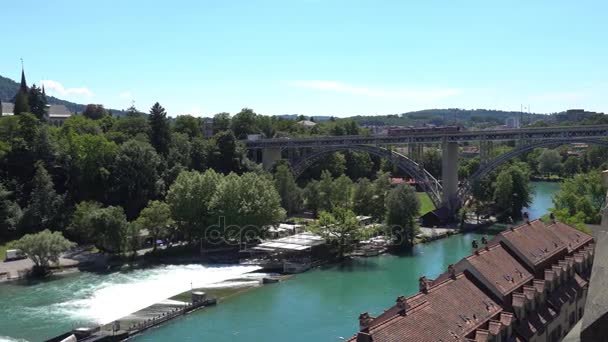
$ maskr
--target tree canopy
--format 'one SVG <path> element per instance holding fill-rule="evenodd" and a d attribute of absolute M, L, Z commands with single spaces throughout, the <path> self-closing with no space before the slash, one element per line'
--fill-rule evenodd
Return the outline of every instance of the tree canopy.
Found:
<path fill-rule="evenodd" d="M 58 263 L 60 255 L 75 245 L 75 244 L 64 238 L 60 232 L 52 232 L 46 229 L 35 234 L 27 234 L 18 240 L 13 242 L 11 247 L 19 249 L 23 251 L 34 262 L 35 266 L 43 271 L 50 266 L 51 263 Z"/>

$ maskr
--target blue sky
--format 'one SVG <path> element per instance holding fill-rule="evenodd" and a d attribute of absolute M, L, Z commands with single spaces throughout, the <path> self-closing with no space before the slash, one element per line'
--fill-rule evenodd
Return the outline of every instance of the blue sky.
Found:
<path fill-rule="evenodd" d="M 0 56 L 0 74 L 17 80 L 20 75 L 20 57 L 24 59 L 29 82 L 44 82 L 49 93 L 78 103 L 101 103 L 110 108 L 127 108 L 133 100 L 140 110 L 146 110 L 158 100 L 172 116 L 180 114 L 210 115 L 223 111 L 234 113 L 246 106 L 264 114 L 301 113 L 311 115 L 389 114 L 429 108 L 483 108 L 519 110 L 521 103 L 535 112 L 551 112 L 574 108 L 608 112 L 608 26 L 606 21 L 607 1 L 405 1 L 270 0 L 266 1 L 197 0 L 149 1 L 121 0 L 87 1 L 63 0 L 49 1 L 3 1 L 3 47 Z"/>

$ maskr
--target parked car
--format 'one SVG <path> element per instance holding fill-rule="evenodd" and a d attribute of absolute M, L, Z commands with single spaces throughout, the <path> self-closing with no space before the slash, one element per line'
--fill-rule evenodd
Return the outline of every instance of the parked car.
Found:
<path fill-rule="evenodd" d="M 5 261 L 9 261 L 23 259 L 27 257 L 20 249 L 8 249 L 10 250 L 6 250 Z"/>

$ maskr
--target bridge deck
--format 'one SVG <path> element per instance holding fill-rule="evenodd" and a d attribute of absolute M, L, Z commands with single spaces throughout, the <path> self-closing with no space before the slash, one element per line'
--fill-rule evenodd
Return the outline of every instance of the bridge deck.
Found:
<path fill-rule="evenodd" d="M 283 138 L 263 139 L 245 142 L 248 148 L 283 147 L 295 148 L 300 147 L 317 147 L 340 146 L 357 144 L 376 145 L 420 144 L 450 142 L 496 141 L 512 141 L 516 140 L 533 141 L 543 140 L 588 139 L 608 138 L 608 125 L 598 125 L 596 126 L 569 126 L 534 128 L 498 130 L 478 130 L 454 132 L 434 132 L 416 133 L 392 136 L 388 135 L 369 135 L 293 138 Z"/>

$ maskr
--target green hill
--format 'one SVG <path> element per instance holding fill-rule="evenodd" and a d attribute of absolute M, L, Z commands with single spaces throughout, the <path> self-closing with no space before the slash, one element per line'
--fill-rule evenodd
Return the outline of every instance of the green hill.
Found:
<path fill-rule="evenodd" d="M 356 116 L 351 118 L 363 125 L 391 125 L 418 126 L 424 124 L 447 125 L 460 125 L 468 127 L 475 126 L 484 126 L 503 125 L 508 117 L 523 117 L 523 121 L 527 123 L 542 119 L 548 118 L 546 114 L 524 113 L 509 111 L 478 109 L 470 110 L 454 108 L 449 109 L 430 109 L 399 114 L 368 116 Z"/>

